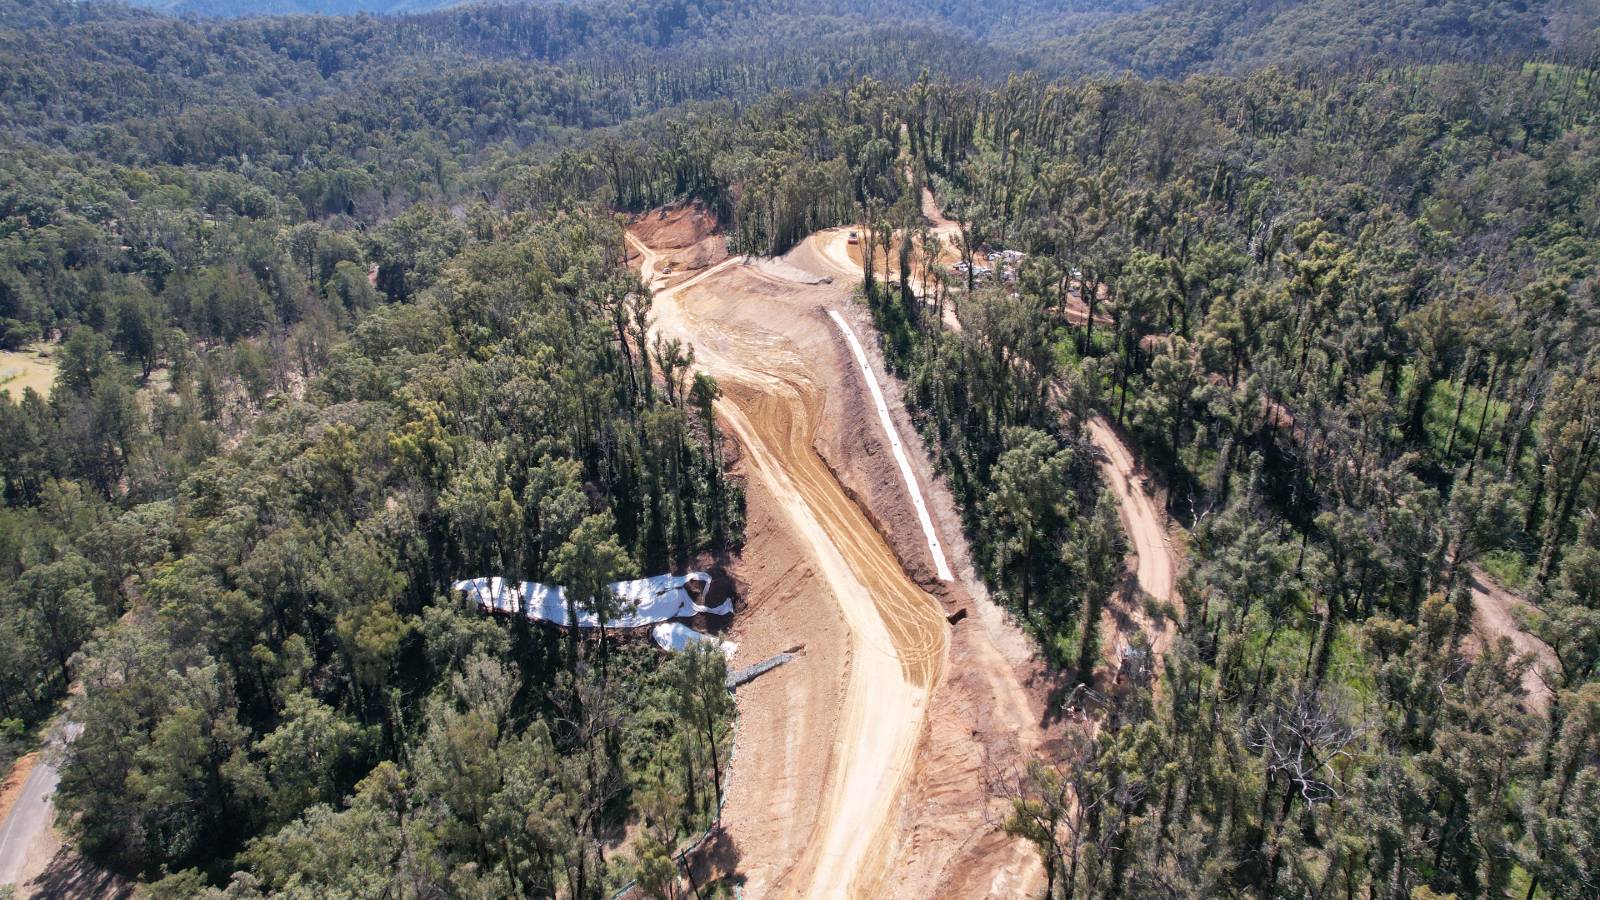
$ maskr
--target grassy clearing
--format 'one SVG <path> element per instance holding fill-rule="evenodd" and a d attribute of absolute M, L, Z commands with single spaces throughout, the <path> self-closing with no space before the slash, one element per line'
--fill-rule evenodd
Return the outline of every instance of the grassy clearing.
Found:
<path fill-rule="evenodd" d="M 31 387 L 42 397 L 48 397 L 55 378 L 56 368 L 52 345 L 39 343 L 20 351 L 0 351 L 0 393 L 9 393 L 13 401 L 20 402 L 25 390 Z"/>
<path fill-rule="evenodd" d="M 1523 71 L 1528 74 L 1545 77 L 1552 85 L 1559 85 L 1564 88 L 1569 82 L 1574 93 L 1582 94 L 1587 91 L 1589 83 L 1589 72 L 1577 66 L 1552 62 L 1529 62 L 1524 64 Z"/>
<path fill-rule="evenodd" d="M 1482 567 L 1492 578 L 1503 586 L 1513 591 L 1524 592 L 1530 587 L 1531 573 L 1529 564 L 1522 554 L 1514 550 L 1503 549 L 1490 551 L 1481 555 L 1479 562 Z"/>

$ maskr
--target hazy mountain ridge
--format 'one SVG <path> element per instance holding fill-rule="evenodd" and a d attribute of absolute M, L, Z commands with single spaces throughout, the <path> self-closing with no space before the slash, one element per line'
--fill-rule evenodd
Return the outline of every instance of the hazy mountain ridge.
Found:
<path fill-rule="evenodd" d="M 1283 0 L 1261 3 L 1250 0 L 1174 0 L 1155 9 L 1116 17 L 1093 26 L 1071 44 L 1078 49 L 1087 48 L 1109 70 L 1130 70 L 1146 76 L 1177 76 L 1192 71 L 1243 71 L 1291 61 L 1322 65 L 1365 60 L 1479 60 L 1499 56 L 1556 52 L 1583 55 L 1593 52 L 1596 15 L 1591 3 L 1474 0 L 1442 3 L 1425 0 Z M 1554 35 L 1546 26 L 1552 17 L 1561 17 L 1570 25 Z"/>
<path fill-rule="evenodd" d="M 798 10 L 784 3 L 692 4 L 682 2 L 460 3 L 453 0 L 134 0 L 135 6 L 177 15 L 227 18 L 308 14 L 455 15 L 537 19 L 549 15 L 592 19 L 701 20 L 736 35 L 752 21 L 763 21 L 756 33 L 815 39 L 814 30 L 890 23 L 947 32 L 953 36 L 1016 51 L 1036 52 L 1042 69 L 1063 72 L 1129 71 L 1145 76 L 1180 76 L 1192 71 L 1236 71 L 1292 62 L 1336 64 L 1367 58 L 1395 60 L 1480 59 L 1490 55 L 1558 53 L 1583 57 L 1595 51 L 1600 5 L 1592 0 L 1401 0 L 1387 3 L 1380 0 L 1118 0 L 1061 4 L 1022 0 L 977 7 L 948 0 L 829 0 Z"/>

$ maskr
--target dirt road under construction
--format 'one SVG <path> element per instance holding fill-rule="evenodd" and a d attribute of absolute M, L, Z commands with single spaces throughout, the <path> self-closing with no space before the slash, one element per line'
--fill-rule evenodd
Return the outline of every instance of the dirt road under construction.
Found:
<path fill-rule="evenodd" d="M 1042 889 L 1042 872 L 1030 847 L 1002 832 L 1006 803 L 993 788 L 1062 736 L 1041 724 L 1051 682 L 1027 637 L 990 601 L 973 573 L 953 500 L 936 477 L 882 364 L 863 310 L 848 300 L 863 265 L 846 227 L 818 231 L 781 259 L 729 259 L 702 213 L 684 208 L 654 212 L 629 227 L 630 255 L 654 290 L 655 333 L 694 345 L 697 365 L 715 376 L 725 392 L 717 413 L 742 450 L 749 511 L 746 547 L 734 569 L 745 601 L 735 634 L 750 659 L 799 646 L 800 661 L 739 690 L 740 732 L 722 835 L 699 867 L 735 878 L 747 896 L 993 897 L 1022 895 Z M 1100 416 L 1085 424 L 1129 538 L 1130 579 L 1105 610 L 1106 666 L 1114 669 L 1119 651 L 1141 634 L 1158 671 L 1177 627 L 1154 607 L 1182 610 L 1173 530 L 1122 435 Z M 1548 669 L 1551 651 L 1518 627 L 1512 610 L 1523 601 L 1475 576 L 1475 630 L 1480 640 L 1506 636 Z M 958 231 L 925 190 L 924 213 L 947 245 Z M 1550 690 L 1532 670 L 1525 685 L 1540 708 Z M 702 216 L 687 235 L 673 225 Z M 946 327 L 961 328 L 950 304 Z"/>
<path fill-rule="evenodd" d="M 799 645 L 797 661 L 739 689 L 739 735 L 722 835 L 700 864 L 742 883 L 745 896 L 863 897 L 1014 896 L 1043 882 L 1032 848 L 1002 832 L 1005 804 L 989 785 L 1017 770 L 1046 742 L 1042 700 L 1026 687 L 1037 671 L 1026 638 L 991 604 L 973 578 L 953 504 L 936 478 L 877 355 L 870 331 L 848 294 L 861 269 L 836 250 L 845 232 L 823 232 L 780 260 L 705 259 L 703 236 L 670 227 L 682 209 L 653 213 L 628 229 L 630 254 L 653 289 L 654 332 L 693 344 L 696 366 L 719 380 L 718 419 L 738 443 L 749 508 L 746 544 L 734 569 L 745 603 L 734 632 L 749 659 Z"/>

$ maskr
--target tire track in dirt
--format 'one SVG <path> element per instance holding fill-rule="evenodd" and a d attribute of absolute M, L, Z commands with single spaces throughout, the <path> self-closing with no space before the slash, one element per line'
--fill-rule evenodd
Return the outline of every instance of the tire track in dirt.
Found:
<path fill-rule="evenodd" d="M 1018 773 L 1049 739 L 1043 723 L 1049 680 L 1033 681 L 1042 671 L 1032 643 L 994 604 L 969 570 L 954 597 L 967 597 L 977 627 L 951 631 L 951 669 L 934 691 L 935 702 L 895 856 L 896 880 L 891 893 L 896 896 L 1007 897 L 1033 895 L 1044 888 L 1044 874 L 1036 853 L 1026 841 L 1005 834 L 1001 826 L 1009 809 L 1009 801 L 992 793 L 995 786 Z M 801 242 L 775 266 L 763 265 L 764 271 L 799 272 L 809 278 L 861 280 L 861 262 L 850 253 L 846 227 L 819 231 Z M 961 330 L 953 305 L 945 309 L 945 327 Z M 1024 682 L 1040 693 L 1032 698 Z M 869 371 L 862 377 L 880 380 Z"/>

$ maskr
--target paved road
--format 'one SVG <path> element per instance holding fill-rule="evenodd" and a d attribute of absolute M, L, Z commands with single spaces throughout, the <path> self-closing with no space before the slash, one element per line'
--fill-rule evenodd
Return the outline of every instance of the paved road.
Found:
<path fill-rule="evenodd" d="M 76 738 L 83 726 L 69 722 L 54 733 L 26 781 L 10 813 L 0 827 L 0 885 L 18 883 L 28 873 L 25 868 L 30 860 L 30 851 L 39 841 L 47 839 L 52 826 L 54 810 L 52 797 L 59 780 L 58 764 L 64 747 Z"/>

